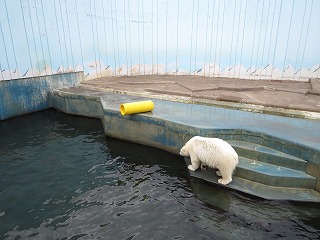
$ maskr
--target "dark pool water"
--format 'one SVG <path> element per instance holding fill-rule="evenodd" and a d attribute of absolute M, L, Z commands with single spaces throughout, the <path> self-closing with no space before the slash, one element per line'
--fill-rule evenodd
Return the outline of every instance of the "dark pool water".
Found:
<path fill-rule="evenodd" d="M 320 205 L 271 201 L 267 201 L 247 196 L 239 193 L 191 179 L 182 158 L 161 150 L 105 137 L 100 120 L 71 116 L 51 110 L 0 122 L 0 239 L 166 239 L 320 239 Z"/>

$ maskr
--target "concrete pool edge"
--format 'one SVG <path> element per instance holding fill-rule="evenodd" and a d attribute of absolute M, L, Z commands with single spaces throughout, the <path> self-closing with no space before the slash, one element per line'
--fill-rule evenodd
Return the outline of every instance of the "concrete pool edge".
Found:
<path fill-rule="evenodd" d="M 156 116 L 152 113 L 143 113 L 139 114 L 122 116 L 119 109 L 120 104 L 114 104 L 111 105 L 103 99 L 103 96 L 108 95 L 108 93 L 97 92 L 96 95 L 88 94 L 76 94 L 63 90 L 54 90 L 49 94 L 50 104 L 49 102 L 50 107 L 60 110 L 67 113 L 84 116 L 98 118 L 103 120 L 106 116 L 115 117 L 119 119 L 124 119 L 128 121 L 142 122 L 165 126 L 171 130 L 182 133 L 185 133 L 189 135 L 199 134 L 206 135 L 211 135 L 218 134 L 222 136 L 227 135 L 243 135 L 249 138 L 256 138 L 251 140 L 255 142 L 266 141 L 267 146 L 277 148 L 277 146 L 268 145 L 268 142 L 274 142 L 274 144 L 278 144 L 283 141 L 288 142 L 291 146 L 301 148 L 307 148 L 307 151 L 313 151 L 317 154 L 320 154 L 320 146 L 317 148 L 308 145 L 308 142 L 304 143 L 304 139 L 299 138 L 300 142 L 287 139 L 281 135 L 272 134 L 268 134 L 258 131 L 247 126 L 243 126 L 240 128 L 212 128 L 189 125 L 180 121 L 170 120 Z M 124 96 L 129 99 L 137 99 L 133 96 L 129 95 L 115 94 L 112 98 Z M 317 160 L 320 155 L 315 157 L 308 155 L 306 156 L 299 156 L 299 157 Z M 174 102 L 168 101 L 164 101 L 174 105 Z M 141 97 L 140 99 L 149 99 L 146 97 Z M 174 153 L 178 153 L 177 149 Z M 117 101 L 120 103 L 121 100 Z"/>
<path fill-rule="evenodd" d="M 303 157 L 309 159 L 309 163 L 306 171 L 317 178 L 320 178 L 319 173 L 320 165 L 318 161 L 320 158 L 320 150 L 306 145 L 263 133 L 252 131 L 248 129 L 210 129 L 194 127 L 178 122 L 160 118 L 151 113 L 122 116 L 115 102 L 122 101 L 118 99 L 110 105 L 106 98 L 107 93 L 97 92 L 94 96 L 90 93 L 76 94 L 61 90 L 55 90 L 50 93 L 50 106 L 66 113 L 71 114 L 97 118 L 101 119 L 104 129 L 106 135 L 112 137 L 145 145 L 162 149 L 175 154 L 178 154 L 180 148 L 189 138 L 195 135 L 210 136 L 220 137 L 226 140 L 239 139 L 245 139 L 254 142 L 260 142 L 271 147 L 285 149 L 289 153 L 299 154 L 303 153 Z M 135 100 L 138 97 L 119 94 L 119 98 L 123 98 Z M 262 197 L 261 192 L 255 194 L 254 191 L 248 193 Z M 317 181 L 316 188 L 319 192 L 320 186 L 319 179 Z M 294 197 L 290 200 L 298 201 L 298 197 Z M 274 199 L 271 197 L 265 196 L 266 199 Z M 237 186 L 234 190 L 240 190 Z M 116 97 L 112 95 L 112 100 Z M 316 201 L 320 201 L 320 197 Z M 174 104 L 172 102 L 167 103 Z"/>

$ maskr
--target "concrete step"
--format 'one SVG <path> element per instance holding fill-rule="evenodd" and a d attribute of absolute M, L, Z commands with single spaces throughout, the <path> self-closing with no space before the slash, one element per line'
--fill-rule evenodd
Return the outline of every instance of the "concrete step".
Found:
<path fill-rule="evenodd" d="M 297 170 L 305 171 L 307 165 L 307 161 L 285 153 L 276 150 L 259 144 L 249 142 L 241 141 L 231 140 L 227 142 L 229 142 L 240 156 L 271 164 L 277 165 L 277 166 L 289 168 Z"/>
<path fill-rule="evenodd" d="M 273 200 L 286 200 L 291 201 L 314 202 L 320 202 L 320 193 L 314 190 L 309 188 L 289 187 L 277 187 L 270 185 L 268 185 L 253 181 L 240 177 L 235 174 L 233 177 L 233 181 L 226 186 L 219 184 L 218 181 L 219 178 L 216 174 L 214 170 L 209 170 L 201 171 L 200 169 L 195 171 L 189 171 L 190 175 L 191 176 L 213 184 L 219 187 L 227 188 L 239 191 L 248 194 L 256 196 L 264 199 Z M 185 161 L 188 166 L 190 163 L 190 158 L 184 157 Z"/>
<path fill-rule="evenodd" d="M 234 174 L 234 176 L 240 177 L 244 179 L 271 186 L 277 187 L 300 188 L 313 189 L 316 182 L 316 178 L 307 174 L 306 172 L 297 170 L 263 162 L 256 160 L 243 157 L 240 156 L 238 165 Z"/>
<path fill-rule="evenodd" d="M 320 193 L 314 190 L 316 182 L 316 178 L 310 175 L 305 172 L 307 161 L 262 145 L 254 143 L 242 141 L 230 140 L 229 142 L 237 152 L 239 156 L 239 162 L 234 174 L 232 182 L 227 187 L 234 189 L 267 199 L 278 199 L 304 201 L 320 201 Z M 208 170 L 204 171 L 198 170 L 194 172 L 190 171 L 190 175 L 215 184 L 219 184 L 217 183 L 219 177 L 215 174 L 215 170 Z M 187 165 L 191 163 L 189 158 L 185 158 Z"/>
<path fill-rule="evenodd" d="M 213 184 L 219 187 L 232 189 L 241 192 L 259 197 L 264 199 L 273 200 L 286 200 L 291 201 L 314 202 L 320 202 L 320 193 L 312 189 L 293 188 L 275 187 L 251 181 L 238 177 L 233 177 L 233 181 L 226 186 L 217 183 L 219 177 L 215 173 L 214 171 L 204 171 L 198 170 L 194 172 L 190 171 L 190 176 L 194 177 Z"/>

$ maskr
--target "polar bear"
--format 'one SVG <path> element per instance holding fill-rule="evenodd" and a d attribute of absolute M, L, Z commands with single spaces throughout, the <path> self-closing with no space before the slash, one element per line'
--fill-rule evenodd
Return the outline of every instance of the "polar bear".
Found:
<path fill-rule="evenodd" d="M 202 170 L 204 165 L 213 168 L 217 168 L 216 175 L 223 177 L 217 181 L 224 186 L 232 181 L 232 175 L 238 163 L 238 155 L 231 145 L 225 141 L 221 139 L 217 138 L 210 138 L 197 136 L 193 136 L 180 150 L 180 155 L 188 157 L 190 156 L 191 164 L 187 167 L 192 171 L 196 171 L 200 165 Z"/>

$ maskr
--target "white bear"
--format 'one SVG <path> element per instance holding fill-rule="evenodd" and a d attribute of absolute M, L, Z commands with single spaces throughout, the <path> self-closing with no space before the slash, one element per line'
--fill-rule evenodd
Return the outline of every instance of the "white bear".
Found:
<path fill-rule="evenodd" d="M 238 163 L 238 155 L 231 145 L 225 141 L 221 139 L 217 138 L 210 138 L 197 136 L 193 136 L 180 150 L 180 155 L 188 157 L 190 156 L 191 164 L 187 167 L 192 171 L 196 171 L 201 165 L 201 170 L 205 165 L 212 168 L 216 168 L 220 171 L 216 171 L 217 175 L 223 177 L 217 181 L 224 186 L 232 181 L 232 175 Z"/>

